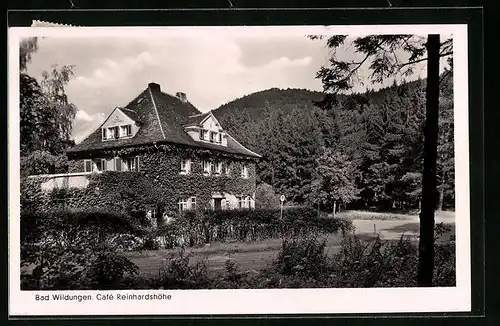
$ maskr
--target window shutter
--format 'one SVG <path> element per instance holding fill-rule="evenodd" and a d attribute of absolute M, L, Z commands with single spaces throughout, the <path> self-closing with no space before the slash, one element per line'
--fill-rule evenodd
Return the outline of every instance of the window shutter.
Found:
<path fill-rule="evenodd" d="M 134 160 L 135 162 L 135 171 L 139 171 L 139 156 L 135 156 Z"/>
<path fill-rule="evenodd" d="M 122 162 L 120 158 L 118 157 L 116 157 L 115 160 L 115 171 L 122 171 Z"/>

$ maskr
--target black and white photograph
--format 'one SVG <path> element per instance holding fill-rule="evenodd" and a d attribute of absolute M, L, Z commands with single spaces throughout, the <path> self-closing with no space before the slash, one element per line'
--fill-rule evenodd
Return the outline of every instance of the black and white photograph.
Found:
<path fill-rule="evenodd" d="M 356 313 L 385 312 L 470 311 L 470 262 L 468 164 L 467 43 L 466 27 L 460 25 L 223 27 L 92 28 L 52 26 L 9 29 L 9 62 L 10 262 L 10 309 L 18 314 L 131 314 Z"/>

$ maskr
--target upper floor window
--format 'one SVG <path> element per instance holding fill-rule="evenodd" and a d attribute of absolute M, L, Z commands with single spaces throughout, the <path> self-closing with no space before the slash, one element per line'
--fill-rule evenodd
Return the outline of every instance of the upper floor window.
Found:
<path fill-rule="evenodd" d="M 132 126 L 130 125 L 120 126 L 120 137 L 124 137 L 131 136 L 132 134 Z"/>
<path fill-rule="evenodd" d="M 222 162 L 215 162 L 213 163 L 212 164 L 212 173 L 216 175 L 220 175 L 222 172 Z"/>
<path fill-rule="evenodd" d="M 230 162 L 226 162 L 224 166 L 224 172 L 226 176 L 229 176 L 231 173 L 231 164 Z"/>
<path fill-rule="evenodd" d="M 206 138 L 207 130 L 204 129 L 200 129 L 199 134 L 200 141 L 201 140 L 206 140 Z"/>
<path fill-rule="evenodd" d="M 212 131 L 210 131 L 210 142 L 216 142 L 217 137 L 217 133 Z"/>
<path fill-rule="evenodd" d="M 248 169 L 247 165 L 243 164 L 245 165 L 242 165 L 241 172 L 241 177 L 246 179 L 247 177 L 248 179 Z"/>
<path fill-rule="evenodd" d="M 218 142 L 220 143 L 224 142 L 222 141 L 223 137 L 222 133 L 219 133 L 218 136 Z"/>
<path fill-rule="evenodd" d="M 189 174 L 191 171 L 191 159 L 187 158 L 183 158 L 182 160 L 181 158 L 181 174 Z"/>
<path fill-rule="evenodd" d="M 124 137 L 128 137 L 132 136 L 132 126 L 130 123 L 129 125 L 117 126 L 105 128 L 102 128 L 102 139 L 104 140 L 117 139 Z"/>

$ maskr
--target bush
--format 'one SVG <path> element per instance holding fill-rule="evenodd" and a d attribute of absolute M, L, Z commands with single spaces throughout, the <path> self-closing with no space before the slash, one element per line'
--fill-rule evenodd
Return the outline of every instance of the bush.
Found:
<path fill-rule="evenodd" d="M 327 255 L 325 253 L 326 241 L 319 241 L 316 236 L 312 234 L 302 238 L 285 239 L 277 258 L 273 263 L 273 268 L 275 272 L 284 275 L 297 277 L 298 279 L 311 278 L 318 279 L 329 273 L 329 264 Z"/>
<path fill-rule="evenodd" d="M 279 238 L 283 236 L 288 236 L 292 237 L 311 233 L 326 234 L 341 232 L 346 233 L 353 229 L 352 222 L 347 220 L 323 217 L 318 217 L 315 209 L 304 207 L 294 207 L 283 210 L 283 219 L 280 219 L 280 209 L 274 209 L 238 210 L 193 212 L 189 211 L 178 217 L 172 223 L 159 227 L 156 231 L 156 236 L 164 237 L 167 245 L 172 247 L 178 245 L 198 246 L 213 242 L 242 241 L 253 241 L 271 238 Z"/>
<path fill-rule="evenodd" d="M 271 185 L 264 183 L 260 183 L 256 188 L 255 200 L 257 209 L 274 209 L 279 208 L 280 204 L 280 200 L 278 196 Z"/>
<path fill-rule="evenodd" d="M 22 275 L 22 283 L 25 288 L 36 289 L 104 289 L 121 280 L 124 276 L 137 274 L 138 269 L 121 253 L 134 247 L 137 241 L 136 236 L 144 234 L 145 230 L 141 222 L 136 220 L 131 217 L 117 213 L 98 211 L 75 211 L 33 212 L 22 210 L 21 215 L 21 267 L 27 269 L 32 269 L 31 275 Z"/>
<path fill-rule="evenodd" d="M 166 264 L 161 267 L 159 271 L 158 285 L 163 289 L 193 289 L 208 288 L 209 280 L 205 261 L 198 261 L 193 264 L 190 260 L 190 256 L 182 249 L 167 258 Z"/>

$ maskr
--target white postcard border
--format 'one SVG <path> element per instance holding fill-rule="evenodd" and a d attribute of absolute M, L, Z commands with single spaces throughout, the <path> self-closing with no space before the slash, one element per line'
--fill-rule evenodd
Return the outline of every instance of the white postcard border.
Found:
<path fill-rule="evenodd" d="M 471 284 L 469 186 L 469 169 L 467 25 L 359 25 L 355 26 L 303 26 L 209 27 L 62 27 L 10 28 L 8 34 L 9 86 L 8 110 L 9 188 L 9 315 L 144 315 L 269 314 L 354 313 L 454 312 L 471 310 Z M 255 290 L 168 290 L 86 291 L 20 291 L 20 254 L 19 217 L 20 213 L 19 180 L 19 38 L 32 36 L 63 37 L 152 37 L 161 36 L 165 33 L 176 33 L 183 36 L 198 36 L 203 33 L 215 32 L 257 36 L 261 33 L 267 35 L 289 33 L 296 35 L 325 34 L 365 35 L 370 34 L 453 34 L 454 58 L 454 105 L 455 121 L 456 215 L 455 219 L 457 252 L 457 286 L 448 288 L 305 289 Z M 35 301 L 35 295 L 66 294 L 91 295 L 92 301 Z M 170 300 L 116 300 L 118 294 L 164 294 L 172 296 Z M 97 300 L 97 294 L 113 294 L 114 300 Z"/>

